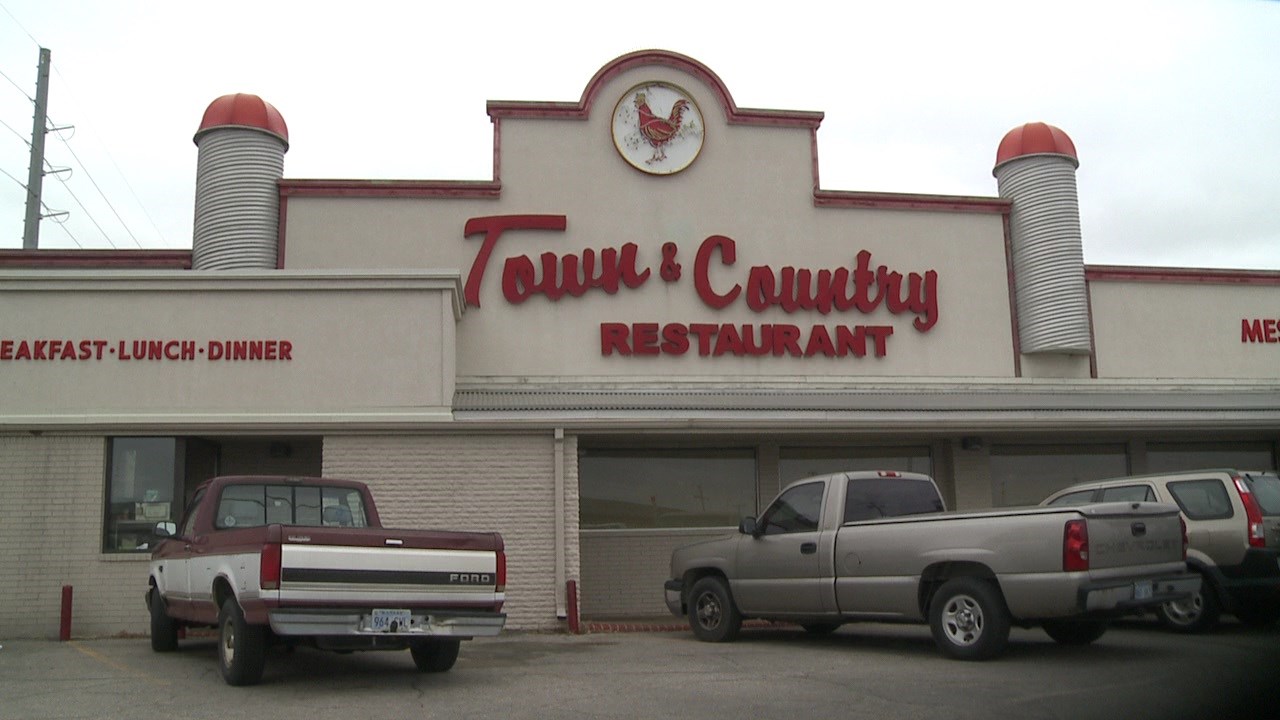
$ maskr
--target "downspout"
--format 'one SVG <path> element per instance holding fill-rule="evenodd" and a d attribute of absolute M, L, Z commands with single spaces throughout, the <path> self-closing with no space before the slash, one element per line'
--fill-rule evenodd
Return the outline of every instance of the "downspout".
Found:
<path fill-rule="evenodd" d="M 564 428 L 556 428 L 554 432 L 554 483 L 555 503 L 555 586 L 557 619 L 567 619 L 566 598 L 565 500 L 564 451 Z"/>

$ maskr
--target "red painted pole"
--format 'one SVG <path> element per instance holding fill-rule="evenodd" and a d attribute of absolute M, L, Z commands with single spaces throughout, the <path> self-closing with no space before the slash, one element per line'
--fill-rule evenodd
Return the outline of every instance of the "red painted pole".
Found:
<path fill-rule="evenodd" d="M 72 605 L 73 591 L 72 586 L 68 585 L 62 586 L 61 599 L 60 633 L 59 638 L 62 642 L 70 640 L 71 636 Z"/>
<path fill-rule="evenodd" d="M 580 628 L 576 580 L 567 580 L 567 610 L 569 630 L 573 634 L 580 634 Z"/>

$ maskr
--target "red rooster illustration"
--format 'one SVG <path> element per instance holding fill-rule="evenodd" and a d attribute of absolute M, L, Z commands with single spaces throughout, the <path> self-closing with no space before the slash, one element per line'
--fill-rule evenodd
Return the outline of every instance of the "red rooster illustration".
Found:
<path fill-rule="evenodd" d="M 665 118 L 655 115 L 648 105 L 645 93 L 641 92 L 636 94 L 634 102 L 639 114 L 638 129 L 641 135 L 654 149 L 653 156 L 646 163 L 658 162 L 666 159 L 665 148 L 666 144 L 680 131 L 683 113 L 689 104 L 685 99 L 678 99 L 672 107 L 669 117 Z"/>

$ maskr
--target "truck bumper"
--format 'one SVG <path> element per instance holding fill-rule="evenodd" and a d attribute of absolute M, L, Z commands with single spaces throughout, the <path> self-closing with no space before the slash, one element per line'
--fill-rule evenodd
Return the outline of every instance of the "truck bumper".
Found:
<path fill-rule="evenodd" d="M 1086 612 L 1122 612 L 1136 610 L 1186 598 L 1200 589 L 1201 579 L 1195 572 L 1119 583 L 1102 582 L 1086 585 L 1079 590 L 1079 605 Z"/>
<path fill-rule="evenodd" d="M 683 617 L 684 611 L 682 599 L 683 585 L 682 580 L 667 580 L 664 584 L 664 598 L 669 611 L 674 615 L 678 617 Z"/>
<path fill-rule="evenodd" d="M 409 638 L 430 636 L 464 638 L 497 636 L 505 626 L 506 613 L 454 611 L 412 611 L 409 624 L 387 631 L 373 629 L 372 613 L 368 611 L 344 609 L 272 609 L 268 614 L 270 626 L 275 634 L 283 636 L 364 636 Z"/>

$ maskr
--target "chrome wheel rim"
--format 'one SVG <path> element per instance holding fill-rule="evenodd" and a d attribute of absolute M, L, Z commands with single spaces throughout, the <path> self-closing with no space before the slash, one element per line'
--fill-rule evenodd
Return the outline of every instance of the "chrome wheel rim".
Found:
<path fill-rule="evenodd" d="M 717 597 L 713 593 L 707 592 L 699 596 L 696 603 L 696 617 L 700 626 L 709 630 L 716 628 L 721 622 L 723 615 L 722 607 Z"/>
<path fill-rule="evenodd" d="M 947 637 L 956 646 L 969 646 L 977 642 L 982 634 L 985 622 L 981 606 L 973 597 L 966 595 L 958 595 L 949 599 L 943 609 L 942 616 L 942 624 Z"/>
<path fill-rule="evenodd" d="M 234 624 L 228 621 L 223 623 L 221 634 L 220 650 L 224 667 L 231 667 L 234 660 L 235 650 L 235 633 Z"/>
<path fill-rule="evenodd" d="M 1165 614 L 1169 621 L 1177 625 L 1184 626 L 1193 624 L 1199 619 L 1203 612 L 1204 606 L 1204 600 L 1201 593 L 1196 592 L 1184 601 L 1172 601 L 1165 603 L 1164 608 Z"/>

